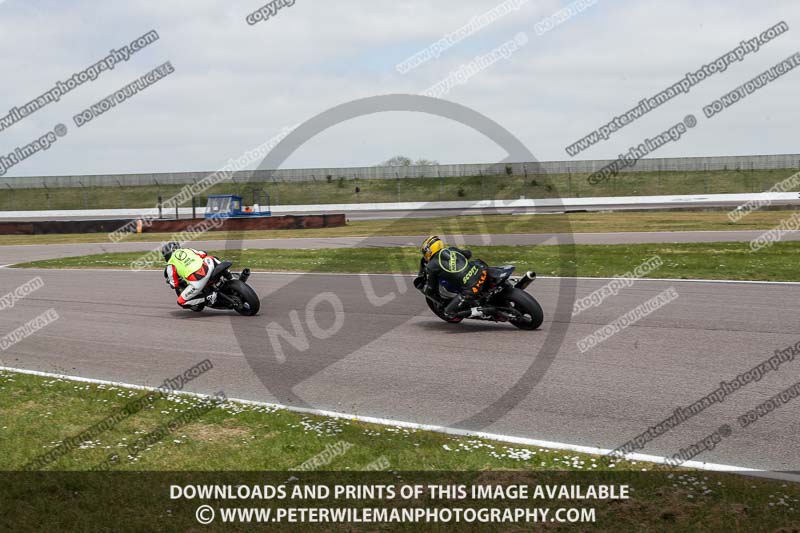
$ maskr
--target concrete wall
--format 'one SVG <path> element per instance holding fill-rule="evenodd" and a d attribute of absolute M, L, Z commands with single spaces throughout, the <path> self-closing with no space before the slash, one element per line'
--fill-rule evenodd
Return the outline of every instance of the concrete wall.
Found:
<path fill-rule="evenodd" d="M 450 177 L 505 174 L 505 164 L 458 164 L 449 165 L 410 167 L 363 167 L 341 168 L 291 169 L 271 171 L 246 171 L 234 173 L 233 182 L 264 181 L 302 181 L 325 180 L 326 176 L 367 179 L 390 179 L 410 177 Z M 12 188 L 123 186 L 191 184 L 208 176 L 214 171 L 200 172 L 79 176 L 0 177 L 0 191 Z M 636 166 L 625 169 L 621 172 L 642 171 L 702 171 L 725 170 L 800 169 L 800 154 L 644 159 L 639 161 Z M 609 164 L 611 160 L 587 160 L 583 161 L 564 161 L 517 163 L 510 164 L 514 175 L 553 173 L 591 173 Z"/>

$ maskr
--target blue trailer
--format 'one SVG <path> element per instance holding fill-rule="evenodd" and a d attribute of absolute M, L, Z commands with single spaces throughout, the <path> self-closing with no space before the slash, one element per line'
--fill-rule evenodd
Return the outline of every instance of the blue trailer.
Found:
<path fill-rule="evenodd" d="M 207 204 L 205 214 L 205 218 L 235 218 L 258 217 L 267 217 L 271 216 L 270 204 L 268 195 L 264 194 L 259 197 L 254 196 L 254 201 L 252 206 L 244 206 L 242 197 L 237 195 L 230 194 L 228 195 L 208 195 Z"/>

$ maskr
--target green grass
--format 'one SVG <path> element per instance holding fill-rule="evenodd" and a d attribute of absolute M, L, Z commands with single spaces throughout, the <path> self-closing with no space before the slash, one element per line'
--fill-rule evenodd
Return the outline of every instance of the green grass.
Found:
<path fill-rule="evenodd" d="M 651 273 L 649 277 L 684 279 L 700 278 L 710 279 L 781 281 L 800 281 L 800 272 L 795 259 L 800 252 L 800 242 L 781 242 L 755 253 L 750 252 L 748 243 L 637 244 L 629 245 L 574 245 L 574 263 L 570 249 L 563 246 L 470 246 L 475 255 L 494 265 L 513 264 L 523 268 L 535 270 L 539 275 L 602 277 L 620 275 L 631 270 L 656 254 L 663 260 L 663 266 Z M 263 271 L 405 273 L 416 272 L 420 256 L 414 247 L 397 248 L 353 248 L 306 250 L 277 250 L 209 251 L 239 266 Z M 103 254 L 38 261 L 16 265 L 23 268 L 112 268 L 129 269 L 131 263 L 142 256 L 140 252 Z"/>
<path fill-rule="evenodd" d="M 622 174 L 608 181 L 594 186 L 587 183 L 588 174 L 564 174 L 517 176 L 483 176 L 448 178 L 405 178 L 398 180 L 363 180 L 332 176 L 330 183 L 323 175 L 310 182 L 282 182 L 250 184 L 223 183 L 210 189 L 198 198 L 198 206 L 205 206 L 205 195 L 239 193 L 249 202 L 254 188 L 261 188 L 271 196 L 273 205 L 418 201 L 440 201 L 533 198 L 681 194 L 700 194 L 761 192 L 793 174 L 794 170 L 762 170 L 746 171 L 731 170 L 700 172 L 635 172 Z M 0 210 L 91 209 L 155 207 L 159 192 L 165 201 L 179 192 L 183 186 L 178 185 L 162 186 L 122 186 L 77 188 L 0 190 Z M 354 193 L 357 186 L 361 193 Z"/>
<path fill-rule="evenodd" d="M 698 212 L 675 212 L 667 211 L 522 215 L 483 215 L 427 218 L 405 218 L 390 220 L 351 221 L 345 226 L 335 228 L 233 232 L 208 232 L 200 238 L 207 240 L 340 237 L 365 236 L 390 236 L 439 234 L 443 235 L 464 234 L 498 234 L 521 233 L 535 234 L 571 232 L 576 233 L 599 232 L 704 231 L 763 230 L 775 227 L 783 219 L 791 217 L 795 210 L 767 210 L 754 212 L 735 223 L 731 222 L 724 211 Z M 107 234 L 90 234 L 42 235 L 0 235 L 0 245 L 80 243 L 109 242 Z M 171 239 L 171 235 L 166 233 L 144 233 L 139 235 L 133 234 L 125 238 L 125 242 L 163 242 Z"/>
<path fill-rule="evenodd" d="M 563 463 L 566 452 L 525 448 L 536 451 L 535 456 L 526 461 L 498 455 L 517 446 L 496 445 L 494 449 L 477 443 L 482 440 L 359 422 L 300 414 L 286 410 L 226 402 L 191 420 L 164 439 L 147 447 L 131 458 L 126 448 L 142 436 L 202 404 L 203 400 L 186 396 L 170 395 L 159 399 L 84 445 L 69 452 L 43 469 L 48 470 L 90 470 L 114 453 L 120 457 L 111 470 L 157 471 L 260 470 L 290 471 L 324 449 L 326 443 L 346 442 L 355 445 L 333 461 L 327 470 L 360 470 L 384 455 L 397 470 L 481 470 L 485 469 L 584 470 L 615 468 L 636 468 L 636 463 L 612 459 L 601 461 L 595 456 L 569 452 L 568 457 L 578 457 L 585 465 L 576 464 L 578 459 Z M 2 418 L 0 448 L 0 470 L 19 469 L 66 438 L 77 435 L 133 400 L 145 396 L 145 392 L 113 386 L 106 386 L 0 371 L 0 411 Z"/>
<path fill-rule="evenodd" d="M 124 450 L 141 436 L 167 424 L 202 401 L 175 394 L 161 399 L 105 431 L 46 467 L 50 477 L 25 478 L 26 484 L 5 483 L 0 490 L 9 506 L 0 517 L 0 524 L 15 530 L 68 524 L 85 530 L 89 524 L 115 524 L 113 530 L 134 531 L 143 529 L 163 531 L 195 529 L 194 510 L 202 502 L 167 499 L 169 483 L 215 483 L 282 484 L 294 468 L 333 445 L 345 450 L 323 468 L 340 474 L 325 477 L 332 483 L 363 482 L 367 479 L 395 484 L 414 483 L 427 471 L 436 474 L 427 481 L 443 484 L 450 478 L 480 484 L 500 484 L 514 473 L 521 482 L 531 485 L 553 483 L 590 485 L 604 483 L 629 484 L 631 499 L 620 501 L 586 501 L 540 500 L 515 506 L 566 507 L 596 507 L 597 523 L 580 525 L 580 530 L 670 531 L 789 531 L 798 519 L 799 484 L 611 459 L 582 453 L 495 442 L 480 438 L 447 436 L 439 433 L 298 414 L 286 410 L 229 403 L 212 408 L 129 458 Z M 17 469 L 44 452 L 120 410 L 126 403 L 145 394 L 141 391 L 0 371 L 0 470 Z M 120 457 L 110 468 L 120 475 L 71 477 L 54 471 L 86 472 L 114 453 Z M 367 464 L 378 464 L 391 470 L 380 477 L 353 478 L 346 472 L 362 470 Z M 228 502 L 230 507 L 290 505 L 285 501 Z M 507 503 L 471 501 L 453 501 L 453 505 L 506 507 Z M 333 507 L 368 505 L 366 501 L 328 501 Z M 125 472 L 171 472 L 158 478 L 141 474 L 119 477 Z M 281 477 L 242 473 L 242 471 L 287 472 Z M 204 472 L 216 471 L 215 477 L 183 474 L 178 472 Z M 385 502 L 371 505 L 403 505 L 402 501 Z M 574 530 L 575 525 L 563 525 L 557 529 Z M 431 507 L 445 502 L 427 501 Z M 346 529 L 360 531 L 364 526 Z"/>

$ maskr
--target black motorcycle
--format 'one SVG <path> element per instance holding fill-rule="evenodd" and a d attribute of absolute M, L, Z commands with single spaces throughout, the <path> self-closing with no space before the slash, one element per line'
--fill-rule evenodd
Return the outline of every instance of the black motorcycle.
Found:
<path fill-rule="evenodd" d="M 191 308 L 198 313 L 206 307 L 216 309 L 231 309 L 244 316 L 254 316 L 260 311 L 260 300 L 256 293 L 246 282 L 250 275 L 250 269 L 246 268 L 239 274 L 230 273 L 231 262 L 221 262 L 214 269 L 202 294 L 204 298 L 216 291 L 217 295 L 215 303 L 209 306 L 205 302 Z M 180 285 L 176 290 L 179 295 L 187 285 L 182 279 Z"/>
<path fill-rule="evenodd" d="M 534 330 L 540 327 L 544 318 L 543 310 L 537 300 L 524 290 L 536 279 L 536 274 L 530 271 L 521 277 L 512 277 L 515 266 L 488 267 L 486 284 L 476 299 L 470 303 L 469 308 L 452 316 L 447 316 L 444 311 L 446 306 L 457 294 L 448 287 L 444 281 L 438 289 L 438 293 L 433 295 L 425 295 L 428 306 L 435 315 L 449 323 L 459 323 L 466 319 L 487 320 L 497 322 L 509 322 L 518 328 L 526 330 Z M 427 273 L 413 280 L 415 287 L 424 293 Z M 479 316 L 474 316 L 471 308 L 478 306 Z"/>

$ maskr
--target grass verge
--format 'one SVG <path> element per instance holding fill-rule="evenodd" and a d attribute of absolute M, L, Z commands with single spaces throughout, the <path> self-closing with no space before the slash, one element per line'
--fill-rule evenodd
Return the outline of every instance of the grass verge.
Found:
<path fill-rule="evenodd" d="M 775 227 L 784 219 L 791 217 L 796 212 L 791 210 L 756 211 L 735 224 L 727 218 L 727 212 L 718 211 L 706 212 L 670 212 L 666 211 L 524 215 L 484 215 L 424 218 L 405 218 L 390 220 L 351 221 L 344 227 L 317 229 L 229 232 L 210 232 L 202 236 L 202 240 L 299 238 L 349 237 L 358 236 L 392 236 L 442 234 L 498 234 L 521 233 L 537 234 L 570 231 L 574 233 L 609 232 L 703 231 L 767 230 Z M 109 242 L 106 234 L 67 234 L 63 235 L 0 235 L 0 245 L 84 243 Z M 172 235 L 165 233 L 145 233 L 126 237 L 125 242 L 162 242 L 170 239 Z"/>
<path fill-rule="evenodd" d="M 145 446 L 135 444 L 140 437 L 205 403 L 203 399 L 173 394 L 164 396 L 47 466 L 46 470 L 89 470 L 102 463 L 111 455 L 118 455 L 112 470 L 156 471 L 261 470 L 286 471 L 294 469 L 324 449 L 327 443 L 346 442 L 353 445 L 334 459 L 326 469 L 359 471 L 384 456 L 393 469 L 413 471 L 439 470 L 526 469 L 530 470 L 669 469 L 665 466 L 611 459 L 603 463 L 598 456 L 489 442 L 481 439 L 449 436 L 445 434 L 301 414 L 282 409 L 225 402 L 190 420 L 163 439 Z M 0 446 L 0 470 L 17 470 L 39 455 L 51 450 L 66 438 L 78 434 L 148 393 L 137 390 L 0 371 L 0 411 L 3 415 Z"/>
<path fill-rule="evenodd" d="M 702 530 L 776 530 L 796 524 L 800 484 L 735 475 L 673 468 L 647 463 L 606 459 L 593 455 L 498 442 L 472 437 L 455 437 L 439 433 L 298 414 L 287 410 L 228 402 L 216 405 L 145 446 L 138 440 L 203 404 L 201 399 L 169 394 L 89 439 L 45 468 L 49 471 L 86 471 L 116 455 L 110 470 L 144 472 L 170 471 L 169 481 L 175 482 L 178 472 L 223 472 L 264 471 L 288 473 L 326 450 L 340 450 L 322 469 L 341 473 L 334 482 L 347 482 L 343 476 L 376 464 L 393 474 L 396 483 L 413 482 L 413 472 L 440 472 L 432 481 L 441 483 L 457 472 L 475 472 L 474 483 L 498 483 L 511 472 L 536 473 L 525 481 L 532 484 L 551 482 L 593 484 L 613 482 L 631 485 L 631 500 L 572 502 L 575 506 L 593 505 L 597 510 L 596 524 L 583 524 L 581 529 L 663 530 L 692 531 L 702 524 Z M 0 470 L 16 470 L 40 454 L 117 412 L 146 393 L 131 389 L 0 371 L 0 411 L 3 415 L 0 430 Z M 80 503 L 89 491 L 85 486 L 102 482 L 66 478 L 67 487 L 48 486 L 46 491 L 30 493 L 7 486 L 1 490 L 20 500 L 5 517 L 30 525 L 69 519 L 78 504 L 82 511 L 72 518 L 87 525 L 87 514 L 94 513 L 95 519 L 109 519 L 107 509 Z M 124 507 L 110 514 L 128 531 L 136 521 L 148 520 L 152 531 L 191 526 L 194 515 L 160 494 L 144 494 L 147 477 L 140 475 L 133 478 L 102 478 L 107 487 L 103 496 L 112 499 L 118 491 Z M 562 500 L 532 505 L 570 505 Z M 48 484 L 47 478 L 35 478 L 35 484 Z M 45 510 L 39 500 L 53 502 Z M 264 483 L 267 476 L 260 476 L 254 484 Z M 199 503 L 185 502 L 192 511 Z M 126 480 L 123 491 L 118 485 Z"/>
<path fill-rule="evenodd" d="M 570 252 L 562 246 L 475 246 L 470 248 L 476 256 L 493 265 L 512 264 L 524 269 L 534 269 L 539 275 L 554 276 L 609 277 L 622 275 L 656 255 L 662 259 L 663 265 L 648 275 L 655 278 L 781 281 L 800 281 L 800 274 L 793 257 L 800 253 L 800 242 L 779 242 L 756 253 L 751 252 L 748 243 L 702 243 L 603 245 L 574 245 L 575 263 L 562 259 Z M 325 272 L 336 273 L 416 273 L 420 257 L 415 247 L 398 248 L 351 248 L 308 250 L 253 250 L 209 251 L 239 267 L 263 271 Z M 132 262 L 143 256 L 140 252 L 103 254 L 38 261 L 14 265 L 23 268 L 110 268 L 129 269 Z"/>

